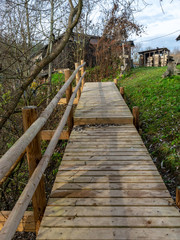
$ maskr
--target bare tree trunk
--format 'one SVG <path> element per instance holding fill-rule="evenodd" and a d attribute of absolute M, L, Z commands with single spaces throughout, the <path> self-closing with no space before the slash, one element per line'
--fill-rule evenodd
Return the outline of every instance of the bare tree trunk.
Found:
<path fill-rule="evenodd" d="M 53 35 L 54 19 L 54 0 L 49 1 L 51 2 L 51 19 L 50 30 L 49 45 L 49 53 L 47 54 L 51 54 L 52 52 L 53 39 Z M 47 100 L 46 104 L 48 105 L 50 99 L 49 97 L 52 91 L 51 79 L 52 77 L 52 62 L 49 63 L 48 74 L 48 82 L 49 86 L 48 84 L 47 95 Z"/>
<path fill-rule="evenodd" d="M 29 15 L 28 4 L 29 0 L 26 0 L 25 2 L 26 16 L 27 31 L 28 41 L 28 48 L 30 48 L 31 44 L 31 37 L 30 32 L 29 19 Z"/>
<path fill-rule="evenodd" d="M 73 1 L 69 0 L 69 2 L 71 6 L 71 10 L 69 15 L 68 24 L 66 30 L 62 39 L 55 49 L 52 52 L 52 53 L 47 56 L 38 63 L 36 65 L 30 76 L 27 77 L 22 84 L 16 91 L 9 102 L 6 107 L 6 111 L 2 117 L 1 115 L 0 122 L 0 129 L 1 129 L 8 119 L 14 112 L 17 105 L 22 95 L 27 88 L 44 67 L 55 59 L 60 53 L 64 48 L 66 44 L 68 41 L 73 29 L 76 25 L 78 22 L 82 9 L 82 4 L 83 0 L 79 0 L 77 5 L 75 6 L 77 7 L 73 7 L 72 2 Z"/>

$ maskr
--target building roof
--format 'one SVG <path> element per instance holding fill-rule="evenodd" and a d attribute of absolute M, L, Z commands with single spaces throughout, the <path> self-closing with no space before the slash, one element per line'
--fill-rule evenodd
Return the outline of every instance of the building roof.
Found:
<path fill-rule="evenodd" d="M 144 51 L 138 52 L 140 54 L 148 53 L 152 52 L 156 52 L 160 51 L 161 52 L 165 50 L 166 51 L 170 52 L 170 50 L 166 48 L 155 48 L 157 49 L 152 49 Z"/>
<path fill-rule="evenodd" d="M 176 41 L 179 41 L 180 39 L 180 34 L 176 39 Z"/>

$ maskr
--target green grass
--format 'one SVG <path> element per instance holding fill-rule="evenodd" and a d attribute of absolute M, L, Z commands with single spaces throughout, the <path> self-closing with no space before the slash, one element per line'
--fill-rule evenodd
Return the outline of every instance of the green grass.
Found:
<path fill-rule="evenodd" d="M 179 152 L 178 146 L 180 146 L 180 76 L 169 77 L 164 79 L 161 78 L 161 75 L 166 71 L 166 67 L 158 68 L 153 67 L 151 68 L 141 68 L 133 69 L 129 75 L 123 76 L 123 79 L 119 80 L 119 86 L 125 87 L 125 93 L 126 101 L 130 108 L 132 109 L 133 106 L 138 106 L 140 110 L 140 124 L 143 131 L 143 138 L 147 146 L 151 153 L 153 158 L 160 160 L 165 165 L 171 168 L 171 170 L 177 170 L 180 166 L 180 160 L 178 150 Z"/>
<path fill-rule="evenodd" d="M 63 84 L 65 80 L 64 74 L 62 73 L 55 73 L 53 74 L 52 75 L 52 84 L 57 86 L 59 84 Z"/>

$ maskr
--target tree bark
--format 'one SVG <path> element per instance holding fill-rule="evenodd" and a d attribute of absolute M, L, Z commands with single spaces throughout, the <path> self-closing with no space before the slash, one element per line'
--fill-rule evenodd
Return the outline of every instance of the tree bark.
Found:
<path fill-rule="evenodd" d="M 49 53 L 47 55 L 52 53 L 53 39 L 53 35 L 54 19 L 54 0 L 51 0 L 51 14 L 50 29 L 49 45 Z M 52 89 L 51 83 L 52 73 L 52 62 L 49 63 L 48 74 L 48 83 L 47 96 L 47 100 L 46 104 L 48 105 L 50 99 L 49 97 L 51 93 Z"/>

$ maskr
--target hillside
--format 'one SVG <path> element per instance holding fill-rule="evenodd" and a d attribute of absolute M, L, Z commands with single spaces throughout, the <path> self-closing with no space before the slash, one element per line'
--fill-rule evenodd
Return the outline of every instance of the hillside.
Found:
<path fill-rule="evenodd" d="M 140 112 L 140 125 L 142 129 L 142 136 L 155 162 L 159 163 L 158 165 L 162 168 L 166 167 L 174 172 L 178 172 L 180 165 L 179 151 L 180 141 L 180 76 L 162 79 L 161 76 L 165 71 L 166 67 L 161 68 L 141 68 L 133 69 L 129 75 L 125 76 L 119 81 L 119 86 L 125 86 L 125 95 L 126 101 L 131 109 L 134 106 L 139 106 Z"/>

